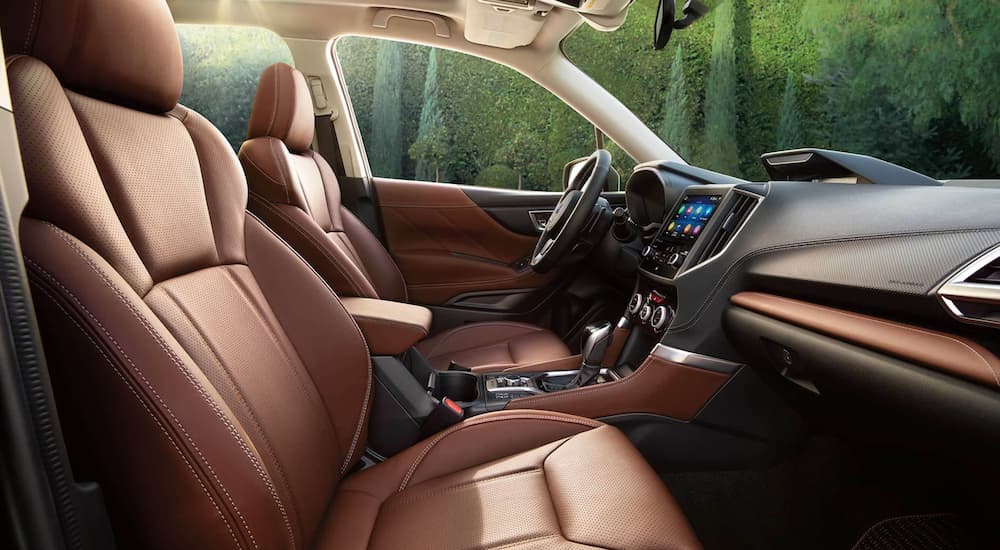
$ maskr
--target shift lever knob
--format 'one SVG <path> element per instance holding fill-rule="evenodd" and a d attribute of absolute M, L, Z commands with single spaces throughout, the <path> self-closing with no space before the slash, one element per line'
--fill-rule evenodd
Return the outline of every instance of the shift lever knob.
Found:
<path fill-rule="evenodd" d="M 582 355 L 584 365 L 595 366 L 599 366 L 603 361 L 608 349 L 612 335 L 612 326 L 610 322 L 604 322 L 592 324 L 585 327 L 584 332 Z"/>

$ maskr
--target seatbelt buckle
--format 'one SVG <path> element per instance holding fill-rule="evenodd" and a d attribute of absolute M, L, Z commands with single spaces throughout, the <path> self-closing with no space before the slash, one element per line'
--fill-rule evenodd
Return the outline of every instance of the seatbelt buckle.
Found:
<path fill-rule="evenodd" d="M 465 417 L 465 411 L 459 404 L 447 397 L 443 397 L 437 404 L 433 410 L 424 420 L 421 426 L 421 437 L 428 437 L 462 421 Z"/>

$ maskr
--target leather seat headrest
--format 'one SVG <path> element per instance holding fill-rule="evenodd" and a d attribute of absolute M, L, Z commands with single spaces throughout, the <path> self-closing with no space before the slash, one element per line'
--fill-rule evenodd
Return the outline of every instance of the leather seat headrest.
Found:
<path fill-rule="evenodd" d="M 276 63 L 267 67 L 262 73 L 253 106 L 248 129 L 247 139 L 269 136 L 283 141 L 289 151 L 299 153 L 308 150 L 313 140 L 314 130 L 314 115 L 311 96 L 305 79 L 301 72 L 284 63 Z"/>
<path fill-rule="evenodd" d="M 167 112 L 175 107 L 181 93 L 183 82 L 182 56 L 175 26 L 165 0 L 18 0 L 0 2 L 0 25 L 6 55 L 24 54 L 38 58 L 50 67 L 66 88 L 88 95 L 153 112 Z"/>

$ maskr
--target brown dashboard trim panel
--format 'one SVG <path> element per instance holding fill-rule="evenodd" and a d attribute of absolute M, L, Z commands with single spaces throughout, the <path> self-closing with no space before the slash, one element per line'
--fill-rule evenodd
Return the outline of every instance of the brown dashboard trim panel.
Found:
<path fill-rule="evenodd" d="M 621 414 L 642 413 L 661 415 L 684 421 L 692 420 L 704 406 L 730 378 L 730 374 L 723 373 L 687 366 L 650 355 L 635 372 L 619 380 L 581 388 L 535 396 L 515 399 L 509 402 L 506 409 L 532 409 L 562 412 L 590 418 L 599 418 Z"/>
<path fill-rule="evenodd" d="M 989 350 L 971 340 L 962 337 L 789 298 L 758 292 L 741 292 L 732 296 L 731 301 L 734 305 L 832 337 L 901 359 L 908 360 L 956 376 L 995 388 L 1000 388 L 1000 359 Z"/>

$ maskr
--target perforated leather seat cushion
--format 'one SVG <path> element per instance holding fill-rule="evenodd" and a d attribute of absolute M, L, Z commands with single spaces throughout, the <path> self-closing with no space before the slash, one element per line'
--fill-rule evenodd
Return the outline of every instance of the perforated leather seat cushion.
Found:
<path fill-rule="evenodd" d="M 618 429 L 565 415 L 531 412 L 525 415 L 506 412 L 478 417 L 345 481 L 336 495 L 332 513 L 319 540 L 319 548 L 360 547 L 365 540 L 370 550 L 421 549 L 581 549 L 592 548 L 641 549 L 695 548 L 700 547 L 683 515 L 652 469 Z M 551 442 L 522 451 L 518 450 L 555 437 Z"/>

